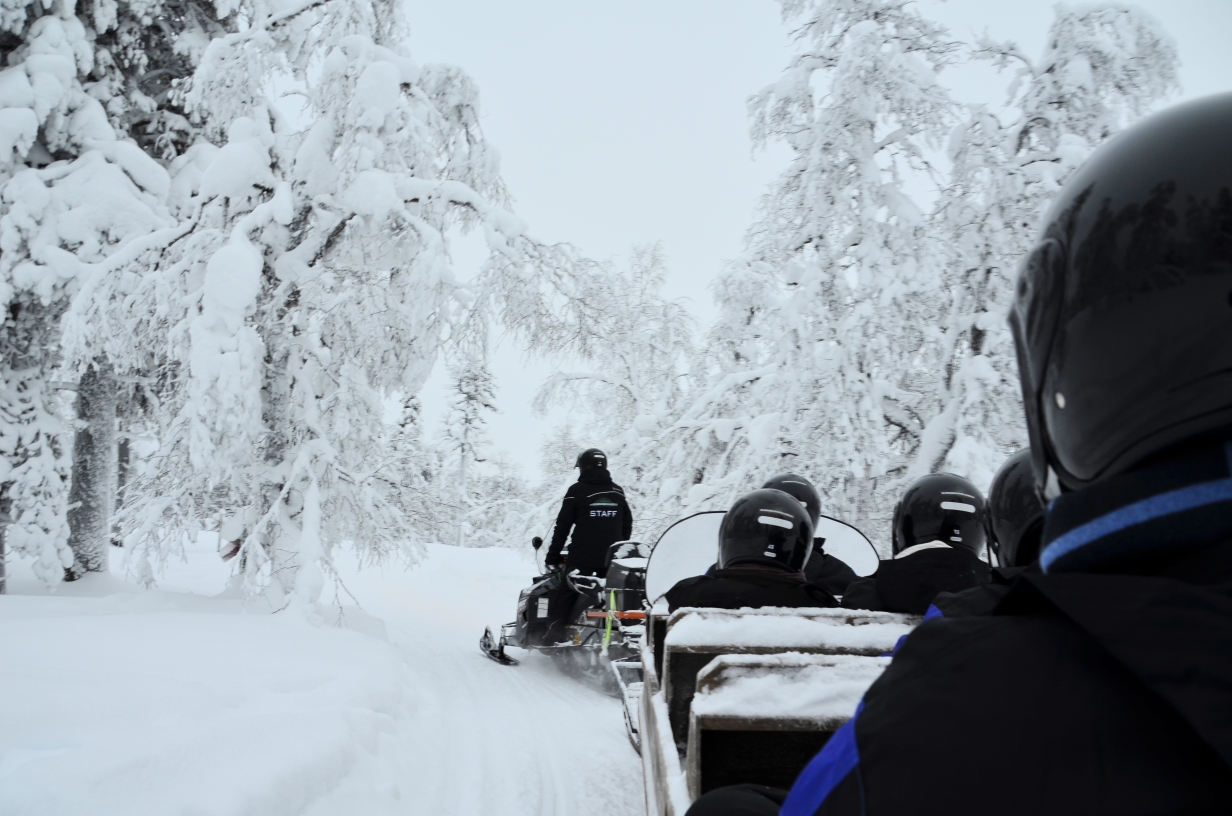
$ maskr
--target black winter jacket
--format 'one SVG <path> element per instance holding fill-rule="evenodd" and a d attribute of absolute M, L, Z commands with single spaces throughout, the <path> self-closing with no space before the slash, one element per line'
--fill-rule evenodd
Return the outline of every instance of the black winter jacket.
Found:
<path fill-rule="evenodd" d="M 829 791 L 819 790 L 782 810 L 783 816 L 881 813 L 1024 814 L 1103 816 L 1228 813 L 1232 805 L 1232 585 L 1207 589 L 1172 579 L 1133 576 L 1024 575 L 995 615 L 927 620 L 906 639 L 889 668 L 866 695 L 849 732 L 823 764 L 824 751 L 801 775 L 792 791 L 803 793 L 809 782 L 845 769 Z"/>
<path fill-rule="evenodd" d="M 568 552 L 564 559 L 568 570 L 576 569 L 589 574 L 601 574 L 605 569 L 608 549 L 616 542 L 629 539 L 632 529 L 632 515 L 621 487 L 613 482 L 610 473 L 604 468 L 594 468 L 581 474 L 580 479 L 567 490 L 557 517 L 546 560 L 549 564 L 561 562 L 564 545 L 569 538 Z"/>
<path fill-rule="evenodd" d="M 715 569 L 709 574 L 681 580 L 665 594 L 671 611 L 686 607 L 730 608 L 793 607 L 837 607 L 837 602 L 832 595 L 814 584 L 808 583 L 801 574 L 775 570 L 745 569 L 733 567 L 725 569 Z"/>
<path fill-rule="evenodd" d="M 819 586 L 830 594 L 836 596 L 842 596 L 846 593 L 850 584 L 859 578 L 844 561 L 825 553 L 823 546 L 817 545 L 815 540 L 815 546 L 804 569 L 806 580 Z"/>
<path fill-rule="evenodd" d="M 989 580 L 990 567 L 974 555 L 963 549 L 946 547 L 922 549 L 900 558 L 882 561 L 874 575 L 852 581 L 842 599 L 843 608 L 923 614 L 940 592 L 957 592 L 974 587 Z"/>
<path fill-rule="evenodd" d="M 1041 574 L 1037 563 L 1026 567 L 995 567 L 991 569 L 988 583 L 981 583 L 975 587 L 957 592 L 942 592 L 935 597 L 932 603 L 938 612 L 949 618 L 991 614 L 1008 594 L 1015 578 L 1024 574 Z"/>
<path fill-rule="evenodd" d="M 855 715 L 798 777 L 780 816 L 825 816 L 911 813 L 1116 816 L 1232 813 L 1232 448 L 1132 472 L 1055 499 L 1049 507 L 1040 562 L 1043 572 L 1022 571 L 990 613 L 948 618 L 937 610 L 897 648 L 891 665 L 866 694 Z"/>

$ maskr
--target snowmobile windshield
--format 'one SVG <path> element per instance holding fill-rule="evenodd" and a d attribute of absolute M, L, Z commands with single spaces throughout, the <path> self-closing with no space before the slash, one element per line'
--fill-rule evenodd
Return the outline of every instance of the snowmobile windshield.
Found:
<path fill-rule="evenodd" d="M 696 514 L 677 521 L 662 534 L 656 543 L 647 566 L 646 581 L 646 599 L 653 602 L 669 590 L 680 580 L 704 574 L 718 559 L 718 533 L 726 511 L 710 511 Z"/>
<path fill-rule="evenodd" d="M 704 574 L 716 563 L 718 555 L 718 534 L 725 511 L 710 511 L 696 514 L 677 521 L 661 535 L 650 557 L 646 575 L 646 598 L 653 603 L 680 580 Z M 822 515 L 814 528 L 815 538 L 824 539 L 823 548 L 826 553 L 845 562 L 859 577 L 869 576 L 876 571 L 879 560 L 877 552 L 867 537 L 851 525 Z"/>
<path fill-rule="evenodd" d="M 879 559 L 878 553 L 868 538 L 858 529 L 844 522 L 821 515 L 816 523 L 814 531 L 815 539 L 821 539 L 820 544 L 825 553 L 846 563 L 857 576 L 864 577 L 870 575 L 877 570 Z"/>

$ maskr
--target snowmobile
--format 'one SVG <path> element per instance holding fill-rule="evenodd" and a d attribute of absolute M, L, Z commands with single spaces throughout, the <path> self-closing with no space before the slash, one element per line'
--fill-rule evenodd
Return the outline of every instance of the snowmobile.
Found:
<path fill-rule="evenodd" d="M 544 569 L 519 596 L 515 620 L 500 627 L 499 637 L 488 627 L 480 640 L 481 651 L 489 658 L 504 665 L 517 665 L 518 661 L 505 652 L 507 645 L 549 654 L 569 673 L 597 678 L 607 688 L 614 691 L 617 684 L 608 663 L 632 658 L 637 652 L 639 640 L 644 630 L 645 608 L 645 570 L 650 549 L 637 542 L 625 541 L 612 544 L 607 557 L 608 568 L 604 578 Z M 531 542 L 537 554 L 544 543 L 537 535 Z M 572 608 L 563 612 L 556 604 L 567 604 Z"/>

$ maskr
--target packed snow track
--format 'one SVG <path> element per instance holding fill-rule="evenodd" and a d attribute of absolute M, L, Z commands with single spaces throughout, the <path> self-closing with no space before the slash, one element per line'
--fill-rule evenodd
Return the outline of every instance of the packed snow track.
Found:
<path fill-rule="evenodd" d="M 363 606 L 345 609 L 343 627 L 331 624 L 309 609 L 275 614 L 234 597 L 204 597 L 221 589 L 226 570 L 211 547 L 188 553 L 188 563 L 172 567 L 160 591 L 141 592 L 112 575 L 93 576 L 49 595 L 32 581 L 13 580 L 12 594 L 0 597 L 0 686 L 13 703 L 0 712 L 0 811 L 8 814 L 192 814 L 196 816 L 518 816 L 642 814 L 644 806 L 640 761 L 625 737 L 619 701 L 558 671 L 548 657 L 512 650 L 522 665 L 505 668 L 485 658 L 476 647 L 482 628 L 511 619 L 518 592 L 535 570 L 528 554 L 439 546 L 414 568 L 343 569 L 346 588 Z"/>
<path fill-rule="evenodd" d="M 397 738 L 309 813 L 314 816 L 366 813 L 508 816 L 631 816 L 645 811 L 640 761 L 625 736 L 620 701 L 561 673 L 548 656 L 510 649 L 521 662 L 517 667 L 502 666 L 483 657 L 476 645 L 484 627 L 511 620 L 518 593 L 535 572 L 531 559 L 507 550 L 479 550 L 442 547 L 431 548 L 428 559 L 416 570 L 382 576 L 368 570 L 348 584 L 368 611 L 386 620 L 391 641 L 404 652 L 411 671 L 415 707 Z M 386 809 L 356 810 L 376 784 L 396 784 L 399 798 L 379 804 Z"/>

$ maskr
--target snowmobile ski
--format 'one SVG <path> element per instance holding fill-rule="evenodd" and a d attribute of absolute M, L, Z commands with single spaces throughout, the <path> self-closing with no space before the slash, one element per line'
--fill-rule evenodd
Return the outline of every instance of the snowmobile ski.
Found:
<path fill-rule="evenodd" d="M 518 661 L 504 653 L 504 640 L 498 640 L 494 638 L 490 627 L 486 627 L 484 635 L 481 638 L 479 645 L 484 655 L 497 662 L 503 665 L 518 665 Z"/>

